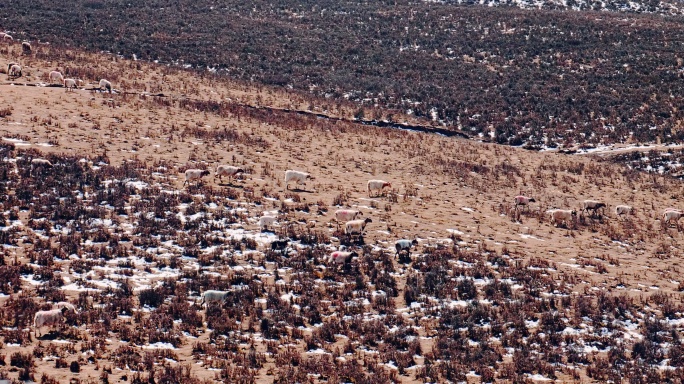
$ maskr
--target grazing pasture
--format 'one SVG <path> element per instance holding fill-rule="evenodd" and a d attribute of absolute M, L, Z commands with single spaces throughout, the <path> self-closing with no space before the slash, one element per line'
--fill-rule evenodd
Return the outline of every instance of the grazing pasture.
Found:
<path fill-rule="evenodd" d="M 584 156 L 539 152 L 430 134 L 361 125 L 349 119 L 332 120 L 295 112 L 303 104 L 323 109 L 329 100 L 193 75 L 167 67 L 67 50 L 67 76 L 84 79 L 86 85 L 71 92 L 37 84 L 55 65 L 39 57 L 24 64 L 24 76 L 13 83 L 0 83 L 0 358 L 0 377 L 62 383 L 78 377 L 79 382 L 165 382 L 322 383 L 457 382 L 545 380 L 600 382 L 629 378 L 638 382 L 655 382 L 682 376 L 684 309 L 680 295 L 682 233 L 676 225 L 661 225 L 663 210 L 680 207 L 681 181 Z M 214 170 L 223 163 L 245 170 L 227 185 L 211 176 L 185 184 L 187 169 Z M 363 212 L 357 219 L 371 219 L 361 236 L 350 237 L 333 219 L 340 208 Z M 60 319 L 36 332 L 33 323 L 36 312 L 73 304 Z M 289 169 L 305 170 L 313 176 L 302 189 L 288 189 L 283 174 Z M 545 212 L 554 208 L 578 212 L 572 223 L 552 223 Z M 367 180 L 392 180 L 383 194 L 368 196 Z M 591 198 L 606 204 L 605 212 L 582 213 L 582 203 Z M 0 61 L 21 60 L 19 45 L 0 55 Z M 116 87 L 112 93 L 99 91 L 98 81 L 106 75 Z M 617 219 L 614 207 L 628 203 L 634 211 Z M 329 261 L 333 253 L 357 256 L 342 264 Z M 534 202 L 520 210 L 515 196 L 534 196 Z M 264 216 L 277 217 L 275 224 L 261 229 L 258 221 Z M 411 240 L 410 253 L 396 248 L 399 239 Z"/>

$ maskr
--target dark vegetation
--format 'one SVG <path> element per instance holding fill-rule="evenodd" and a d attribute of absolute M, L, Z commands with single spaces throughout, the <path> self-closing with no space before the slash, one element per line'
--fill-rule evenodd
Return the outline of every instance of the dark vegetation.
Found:
<path fill-rule="evenodd" d="M 614 155 L 609 157 L 610 161 L 625 165 L 632 169 L 645 172 L 663 174 L 679 178 L 684 178 L 684 150 L 680 149 L 669 149 L 666 151 L 658 151 L 654 150 L 646 151 L 632 151 L 624 154 Z"/>
<path fill-rule="evenodd" d="M 314 93 L 333 100 L 350 100 L 357 103 L 356 119 L 395 119 L 398 113 L 411 114 L 487 140 L 529 147 L 571 145 L 589 146 L 619 142 L 670 142 L 684 139 L 682 103 L 683 87 L 684 20 L 680 17 L 604 12 L 569 12 L 411 2 L 342 2 L 338 1 L 224 2 L 156 1 L 136 3 L 125 1 L 73 1 L 69 7 L 56 7 L 46 0 L 31 0 L 18 7 L 11 2 L 0 3 L 0 24 L 18 37 L 78 47 L 195 68 L 204 71 L 208 68 L 223 76 Z M 645 1 L 645 11 L 657 5 Z"/>

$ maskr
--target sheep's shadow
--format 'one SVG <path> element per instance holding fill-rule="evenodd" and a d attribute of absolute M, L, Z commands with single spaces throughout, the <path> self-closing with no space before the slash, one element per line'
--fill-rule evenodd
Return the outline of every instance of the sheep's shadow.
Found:
<path fill-rule="evenodd" d="M 296 188 L 292 189 L 286 189 L 287 191 L 301 193 L 315 193 L 315 191 L 311 191 L 299 188 Z"/>
<path fill-rule="evenodd" d="M 52 341 L 57 339 L 61 337 L 62 336 L 61 332 L 53 330 L 39 336 L 34 335 L 36 340 L 39 341 Z"/>
<path fill-rule="evenodd" d="M 218 185 L 222 187 L 229 187 L 239 189 L 244 189 L 244 185 L 234 184 L 230 182 L 225 183 L 219 182 Z"/>

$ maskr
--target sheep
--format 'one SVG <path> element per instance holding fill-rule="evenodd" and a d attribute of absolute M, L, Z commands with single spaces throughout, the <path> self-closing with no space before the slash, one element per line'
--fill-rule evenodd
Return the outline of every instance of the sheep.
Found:
<path fill-rule="evenodd" d="M 683 215 L 684 217 L 684 212 L 678 210 L 673 208 L 664 209 L 662 223 L 663 226 L 667 226 L 672 222 L 670 221 L 674 221 L 678 229 L 679 229 L 679 220 Z"/>
<path fill-rule="evenodd" d="M 3 39 L 9 41 L 9 42 L 13 42 L 14 39 L 13 38 L 11 35 L 5 33 L 3 37 Z"/>
<path fill-rule="evenodd" d="M 336 222 L 337 222 L 339 227 L 339 223 L 358 219 L 358 217 L 363 215 L 363 213 L 359 211 L 355 210 L 347 209 L 339 209 L 341 210 L 336 210 L 334 214 Z"/>
<path fill-rule="evenodd" d="M 615 210 L 616 216 L 621 217 L 619 216 L 630 214 L 630 215 L 634 213 L 634 211 L 633 207 L 626 205 L 616 205 Z"/>
<path fill-rule="evenodd" d="M 14 78 L 21 77 L 22 75 L 22 68 L 21 66 L 17 64 L 11 63 L 8 67 L 8 77 L 12 77 Z"/>
<path fill-rule="evenodd" d="M 274 228 L 273 227 L 277 219 L 275 216 L 271 216 L 265 215 L 266 216 L 262 216 L 259 220 L 259 227 L 262 231 L 269 228 L 268 227 Z"/>
<path fill-rule="evenodd" d="M 574 223 L 575 218 L 576 220 L 577 212 L 574 210 L 553 209 L 546 212 L 551 216 L 552 224 L 556 225 L 560 222 L 563 222 L 567 227 L 569 223 Z"/>
<path fill-rule="evenodd" d="M 40 158 L 33 158 L 31 161 L 31 165 L 36 167 L 40 166 L 53 167 L 53 165 L 49 160 Z"/>
<path fill-rule="evenodd" d="M 222 181 L 222 176 L 226 176 L 231 180 L 237 176 L 237 174 L 246 172 L 243 169 L 238 167 L 225 165 L 218 165 L 214 177 L 214 181 L 218 176 L 221 183 Z"/>
<path fill-rule="evenodd" d="M 58 81 L 58 82 L 63 83 L 64 83 L 64 78 L 62 74 L 58 71 L 54 70 L 56 71 L 51 71 L 49 74 L 49 80 L 51 84 Z"/>
<path fill-rule="evenodd" d="M 516 210 L 519 206 L 523 206 L 528 208 L 529 211 L 529 203 L 537 201 L 533 198 L 530 197 L 519 195 L 514 198 L 514 201 Z"/>
<path fill-rule="evenodd" d="M 414 239 L 414 240 L 401 239 L 401 240 L 396 241 L 395 245 L 396 251 L 395 257 L 396 256 L 398 256 L 402 251 L 406 251 L 409 257 L 410 257 L 410 253 L 411 247 L 417 245 L 418 241 Z"/>
<path fill-rule="evenodd" d="M 356 252 L 340 251 L 334 251 L 330 256 L 330 261 L 338 266 L 343 265 L 347 269 L 351 264 L 352 259 L 359 256 Z"/>
<path fill-rule="evenodd" d="M 67 78 L 69 79 L 65 79 L 63 84 L 66 90 L 67 91 L 72 90 L 72 91 L 77 88 L 77 82 L 75 79 Z"/>
<path fill-rule="evenodd" d="M 68 302 L 62 301 L 58 302 L 53 306 L 57 309 L 61 309 L 65 308 L 69 311 L 72 311 L 74 314 L 76 311 L 76 307 L 72 304 Z"/>
<path fill-rule="evenodd" d="M 287 170 L 285 173 L 285 177 L 286 189 L 290 190 L 289 189 L 289 182 L 294 181 L 298 184 L 305 184 L 308 179 L 314 180 L 314 177 L 308 173 L 299 171 L 291 170 Z"/>
<path fill-rule="evenodd" d="M 68 309 L 64 307 L 60 309 L 55 309 L 44 311 L 38 311 L 34 316 L 34 324 L 35 332 L 39 333 L 40 328 L 44 326 L 52 326 L 59 325 L 64 319 L 63 315 Z"/>
<path fill-rule="evenodd" d="M 380 195 L 385 187 L 387 187 L 391 188 L 391 183 L 381 180 L 369 180 L 367 183 L 367 189 L 369 197 L 374 197 L 370 195 L 372 191 L 379 191 Z"/>
<path fill-rule="evenodd" d="M 200 182 L 201 178 L 211 173 L 207 170 L 195 169 L 189 169 L 185 171 L 185 181 L 183 185 L 189 184 L 191 181 L 195 181 Z"/>
<path fill-rule="evenodd" d="M 40 158 L 33 158 L 31 161 L 30 174 L 36 169 L 50 168 L 54 165 L 48 160 Z"/>
<path fill-rule="evenodd" d="M 202 293 L 202 300 L 201 305 L 208 304 L 212 302 L 223 302 L 227 298 L 230 293 L 229 291 L 208 290 Z"/>
<path fill-rule="evenodd" d="M 365 229 L 366 224 L 373 222 L 369 217 L 364 220 L 353 220 L 346 222 L 345 227 L 345 234 L 349 235 L 356 234 L 361 235 Z"/>
<path fill-rule="evenodd" d="M 105 79 L 101 79 L 99 82 L 99 89 L 102 90 L 107 90 L 110 94 L 112 91 L 112 87 L 111 82 Z"/>
<path fill-rule="evenodd" d="M 605 203 L 594 200 L 584 200 L 582 203 L 582 212 L 587 212 L 590 210 L 592 211 L 592 215 L 593 217 L 600 208 L 603 211 L 606 206 L 606 204 Z"/>
<path fill-rule="evenodd" d="M 23 43 L 22 41 L 22 53 L 26 55 L 31 54 L 32 52 L 31 44 L 28 42 L 24 41 Z"/>

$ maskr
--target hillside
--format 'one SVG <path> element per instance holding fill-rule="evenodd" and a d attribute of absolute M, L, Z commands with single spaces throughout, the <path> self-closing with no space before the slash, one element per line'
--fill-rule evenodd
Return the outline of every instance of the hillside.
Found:
<path fill-rule="evenodd" d="M 32 0 L 15 7 L 11 1 L 0 4 L 0 25 L 18 38 L 60 46 L 82 47 L 94 52 L 104 51 L 123 56 L 211 72 L 234 79 L 279 87 L 323 97 L 334 103 L 353 101 L 358 119 L 402 121 L 402 113 L 482 140 L 532 148 L 610 145 L 616 143 L 680 143 L 684 137 L 682 128 L 684 27 L 680 2 L 602 2 L 568 1 L 561 7 L 557 1 L 533 2 L 485 2 L 496 7 L 435 2 L 254 1 L 188 2 L 149 1 L 134 5 L 127 1 L 75 1 L 65 8 L 55 7 L 51 1 Z M 535 9 L 518 9 L 514 4 L 525 4 Z M 572 11 L 575 7 L 594 11 Z M 635 12 L 613 12 L 629 8 Z"/>
<path fill-rule="evenodd" d="M 25 77 L 0 83 L 0 179 L 2 214 L 0 269 L 0 362 L 0 377 L 33 377 L 43 383 L 80 378 L 82 382 L 110 381 L 155 382 L 338 383 L 440 382 L 508 380 L 604 382 L 621 378 L 643 383 L 680 378 L 683 352 L 680 262 L 682 234 L 675 226 L 662 226 L 659 213 L 678 202 L 684 192 L 679 181 L 582 156 L 540 152 L 431 134 L 367 126 L 354 123 L 348 103 L 326 108 L 330 100 L 196 74 L 168 67 L 78 51 L 43 48 L 33 57 L 21 56 L 17 44 L 0 53 L 0 64 L 15 60 L 23 64 Z M 634 206 L 636 214 L 618 219 L 610 209 L 602 216 L 583 215 L 574 224 L 553 226 L 544 212 L 549 208 L 575 208 L 586 198 Z M 40 86 L 54 68 L 81 75 L 90 89 L 106 74 L 120 94 Z M 44 329 L 38 338 L 30 324 L 35 312 L 64 299 L 77 305 L 78 313 L 69 314 L 62 329 Z M 331 220 L 338 207 L 358 208 L 371 219 L 361 243 L 350 242 Z M 343 243 L 360 254 L 347 270 L 330 265 L 325 258 Z M 233 183 L 212 179 L 216 164 L 241 165 L 247 172 Z M 282 181 L 286 169 L 309 171 L 316 179 L 289 191 Z M 369 198 L 364 187 L 369 179 L 385 179 L 393 184 L 388 196 Z M 225 303 L 201 307 L 200 293 L 210 289 L 231 291 Z M 184 170 L 204 167 L 212 172 L 200 185 L 184 186 Z M 395 258 L 394 241 L 403 238 L 419 240 L 410 258 Z M 519 192 L 536 198 L 529 211 L 517 212 L 511 202 Z M 256 221 L 266 212 L 279 216 L 275 231 L 260 231 Z M 324 110 L 347 119 L 334 120 L 285 110 Z M 289 250 L 271 250 L 272 241 L 288 237 Z M 52 168 L 30 165 L 35 157 L 50 160 Z M 81 373 L 69 372 L 74 361 Z"/>

